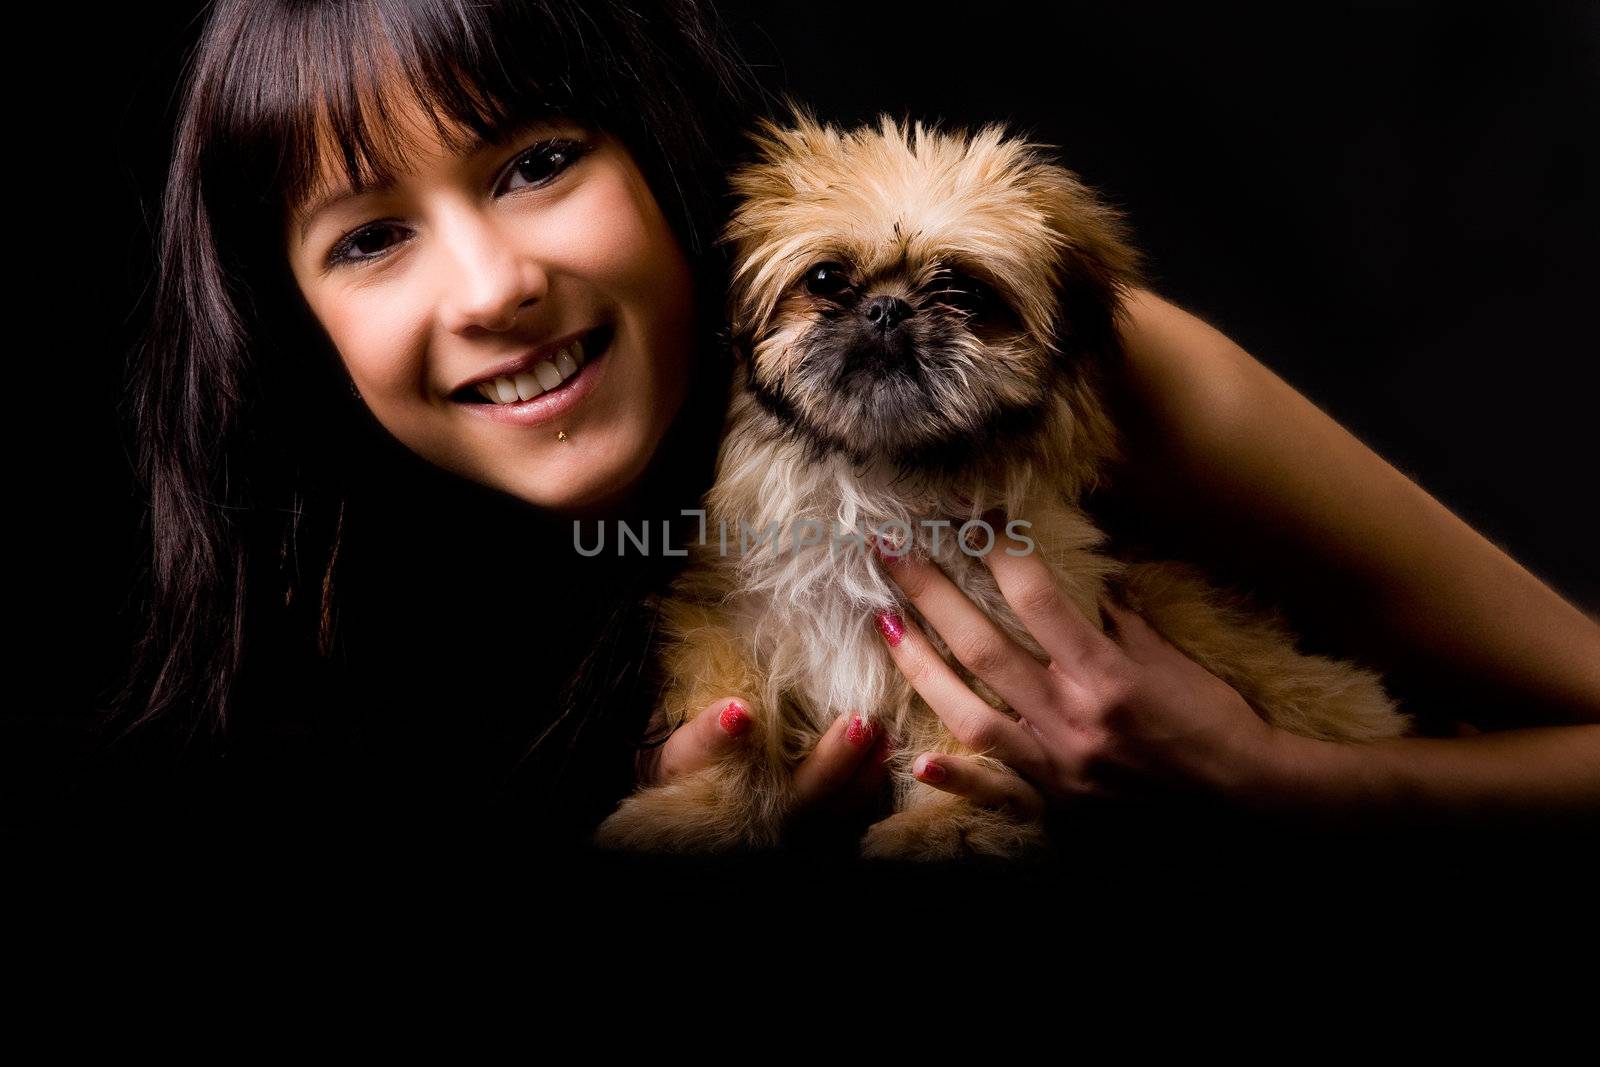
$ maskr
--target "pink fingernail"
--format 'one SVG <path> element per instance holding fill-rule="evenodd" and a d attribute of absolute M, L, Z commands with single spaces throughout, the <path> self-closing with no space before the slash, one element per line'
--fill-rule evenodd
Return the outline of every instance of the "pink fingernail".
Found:
<path fill-rule="evenodd" d="M 730 736 L 737 737 L 743 734 L 749 726 L 750 718 L 748 710 L 740 703 L 736 701 L 729 703 L 719 715 L 719 725 Z"/>
<path fill-rule="evenodd" d="M 900 548 L 874 532 L 872 536 L 873 551 L 880 560 L 888 565 L 895 565 L 901 562 L 909 552 L 909 548 Z"/>
<path fill-rule="evenodd" d="M 924 763 L 922 769 L 915 775 L 919 780 L 931 784 L 936 784 L 945 781 L 947 777 L 947 772 L 942 766 L 930 759 Z"/>
<path fill-rule="evenodd" d="M 890 646 L 897 646 L 903 638 L 905 633 L 904 622 L 899 614 L 891 610 L 884 610 L 875 614 L 876 625 Z"/>
<path fill-rule="evenodd" d="M 871 742 L 874 732 L 872 725 L 857 715 L 851 719 L 846 735 L 849 742 L 858 747 L 864 747 Z"/>

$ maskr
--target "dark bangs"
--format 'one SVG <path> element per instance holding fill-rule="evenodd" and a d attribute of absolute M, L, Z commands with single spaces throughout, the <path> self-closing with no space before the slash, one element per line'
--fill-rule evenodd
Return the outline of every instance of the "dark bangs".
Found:
<path fill-rule="evenodd" d="M 337 173 L 356 192 L 390 180 L 414 150 L 391 95 L 401 85 L 432 119 L 441 142 L 457 152 L 500 141 L 534 119 L 563 117 L 616 135 L 632 152 L 692 262 L 698 263 L 714 250 L 722 177 L 716 161 L 728 158 L 759 94 L 743 67 L 727 60 L 713 12 L 699 4 L 552 3 L 468 5 L 430 0 L 281 1 L 232 5 L 216 12 L 210 32 L 233 43 L 227 49 L 201 49 L 202 56 L 222 69 L 194 71 L 200 132 L 201 166 L 213 226 L 244 221 L 257 231 L 237 245 L 224 238 L 218 246 L 256 249 L 267 255 L 283 248 L 280 225 L 322 180 Z M 337 145 L 338 159 L 319 158 L 327 145 Z"/>

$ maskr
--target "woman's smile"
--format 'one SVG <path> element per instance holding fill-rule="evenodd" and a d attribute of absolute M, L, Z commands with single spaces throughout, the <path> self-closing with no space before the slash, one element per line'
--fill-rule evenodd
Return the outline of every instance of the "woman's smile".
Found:
<path fill-rule="evenodd" d="M 568 345 L 558 347 L 554 357 L 526 359 L 500 373 L 472 381 L 452 392 L 450 399 L 477 417 L 518 426 L 537 426 L 568 414 L 598 385 L 610 364 L 609 353 L 616 330 L 609 323 L 594 329 Z"/>

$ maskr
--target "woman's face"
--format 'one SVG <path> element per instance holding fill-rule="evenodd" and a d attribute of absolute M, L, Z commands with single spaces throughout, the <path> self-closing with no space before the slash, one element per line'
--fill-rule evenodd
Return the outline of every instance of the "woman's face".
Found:
<path fill-rule="evenodd" d="M 378 422 L 401 442 L 430 462 L 543 507 L 574 512 L 608 507 L 630 493 L 685 398 L 694 327 L 691 267 L 631 155 L 619 140 L 553 119 L 528 128 L 514 141 L 459 156 L 448 152 L 424 122 L 426 148 L 394 187 L 317 205 L 330 192 L 344 192 L 343 182 L 324 181 L 286 226 L 292 275 Z"/>

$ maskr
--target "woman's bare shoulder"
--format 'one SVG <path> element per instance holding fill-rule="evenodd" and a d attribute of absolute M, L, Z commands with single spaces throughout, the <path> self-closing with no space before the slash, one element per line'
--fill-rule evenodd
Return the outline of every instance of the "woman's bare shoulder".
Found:
<path fill-rule="evenodd" d="M 1133 390 L 1143 414 L 1157 417 L 1170 429 L 1180 429 L 1191 435 L 1217 431 L 1238 414 L 1249 385 L 1248 354 L 1231 339 L 1198 316 L 1146 289 L 1133 289 L 1124 300 L 1120 334 L 1124 349 L 1126 378 L 1121 384 Z"/>

